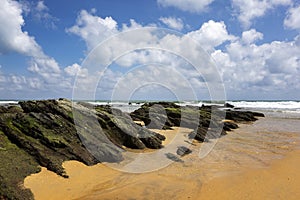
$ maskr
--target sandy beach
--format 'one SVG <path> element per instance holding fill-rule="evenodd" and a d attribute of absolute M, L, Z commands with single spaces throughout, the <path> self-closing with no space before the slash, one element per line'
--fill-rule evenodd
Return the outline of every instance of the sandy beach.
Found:
<path fill-rule="evenodd" d="M 198 143 L 189 146 L 193 153 L 182 158 L 183 162 L 174 162 L 164 168 L 146 173 L 137 174 L 122 172 L 114 169 L 109 165 L 104 163 L 89 167 L 76 161 L 70 161 L 63 163 L 69 177 L 65 179 L 43 168 L 41 172 L 30 176 L 26 178 L 24 184 L 26 188 L 31 188 L 36 200 L 43 199 L 299 199 L 300 171 L 298 167 L 300 163 L 299 136 L 299 119 L 293 119 L 283 120 L 265 117 L 252 124 L 241 124 L 239 129 L 235 130 L 218 140 L 212 151 L 204 158 L 200 159 L 198 155 L 202 144 Z M 184 139 L 188 130 L 176 128 L 173 133 Z M 172 135 L 172 131 L 158 131 L 168 136 Z M 171 137 L 167 138 L 166 146 L 173 144 Z M 154 163 L 143 163 L 146 167 Z"/>
<path fill-rule="evenodd" d="M 300 151 L 296 150 L 288 153 L 283 159 L 277 160 L 271 163 L 270 167 L 262 169 L 251 169 L 245 170 L 241 173 L 233 176 L 228 176 L 214 179 L 203 185 L 200 193 L 199 194 L 199 199 L 212 199 L 216 200 L 221 199 L 247 199 L 251 200 L 266 199 L 282 199 L 296 200 L 300 198 L 300 193 L 299 189 L 300 183 L 300 173 L 299 169 L 300 159 Z"/>
<path fill-rule="evenodd" d="M 220 199 L 224 200 L 265 199 L 300 200 L 300 0 L 131 0 L 56 1 L 46 0 L 0 0 L 0 200 L 149 200 Z"/>

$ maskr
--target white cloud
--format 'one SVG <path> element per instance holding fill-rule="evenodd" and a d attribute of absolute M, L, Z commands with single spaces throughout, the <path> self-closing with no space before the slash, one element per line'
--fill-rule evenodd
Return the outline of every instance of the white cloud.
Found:
<path fill-rule="evenodd" d="M 41 12 L 48 11 L 48 7 L 44 4 L 44 1 L 38 1 L 36 8 L 37 11 Z"/>
<path fill-rule="evenodd" d="M 122 24 L 122 31 L 127 31 L 135 29 L 143 28 L 143 26 L 135 21 L 134 19 L 130 19 L 130 21 L 129 25 L 125 24 Z M 150 25 L 147 26 L 155 27 L 157 25 L 152 24 Z"/>
<path fill-rule="evenodd" d="M 258 40 L 262 40 L 263 38 L 263 34 L 259 32 L 258 32 L 254 29 L 250 29 L 252 30 L 244 31 L 242 34 L 242 38 L 243 42 L 248 43 L 246 44 L 250 44 Z"/>
<path fill-rule="evenodd" d="M 82 66 L 88 68 L 90 74 L 85 80 L 81 79 L 82 83 L 77 86 L 79 88 L 86 84 L 90 85 L 82 88 L 93 88 L 92 84 L 98 84 L 97 80 L 93 75 L 103 76 L 98 74 L 99 70 L 109 66 L 115 63 L 122 67 L 127 67 L 127 70 L 132 70 L 132 67 L 141 65 L 146 67 L 148 64 L 159 67 L 161 65 L 170 67 L 178 72 L 188 80 L 202 87 L 205 85 L 201 76 L 205 77 L 207 82 L 215 79 L 219 74 L 209 67 L 211 61 L 199 62 L 202 57 L 205 61 L 206 52 L 202 51 L 194 40 L 190 39 L 192 35 L 194 39 L 205 42 L 206 47 L 211 49 L 215 46 L 221 45 L 223 42 L 231 40 L 236 37 L 228 34 L 224 22 L 218 22 L 210 21 L 204 24 L 198 31 L 185 35 L 163 34 L 155 29 L 141 29 L 141 25 L 132 20 L 129 25 L 124 25 L 119 29 L 115 20 L 111 18 L 101 18 L 85 11 L 81 11 L 75 25 L 67 31 L 80 36 L 86 43 L 89 50 L 98 45 L 100 41 L 114 33 L 116 37 L 110 37 L 109 42 L 102 43 L 100 48 L 94 49 L 92 54 L 88 58 Z M 137 78 L 141 83 L 146 80 L 158 83 L 162 81 L 168 81 L 162 83 L 164 84 L 177 86 L 179 84 L 183 84 L 174 76 L 169 76 L 166 79 L 167 70 L 162 73 L 156 71 L 154 67 L 150 67 L 148 71 L 139 71 L 140 75 L 131 79 L 131 82 L 138 83 Z M 201 70 L 197 71 L 189 64 L 181 62 L 179 58 L 189 58 L 189 62 L 194 65 L 198 65 Z M 113 78 L 102 84 L 112 86 L 119 74 L 114 76 L 108 76 Z M 89 27 L 99 26 L 103 30 L 99 32 Z M 157 73 L 153 80 L 148 76 L 152 73 Z M 114 22 L 112 26 L 107 26 L 107 22 Z M 130 81 L 124 86 L 129 89 Z M 89 19 L 82 22 L 83 14 L 85 19 Z M 111 73 L 120 73 L 115 70 Z M 126 70 L 120 69 L 124 74 Z M 126 90 L 121 90 L 123 95 Z M 79 94 L 80 96 L 86 89 Z M 107 89 L 111 87 L 103 87 Z M 214 43 L 209 45 L 209 42 Z M 90 38 L 94 38 L 92 41 Z M 89 96 L 87 93 L 85 96 Z"/>
<path fill-rule="evenodd" d="M 64 67 L 64 71 L 68 74 L 67 75 L 71 76 L 75 76 L 84 77 L 88 76 L 88 70 L 81 67 L 79 64 L 75 63 L 73 65 L 69 66 L 68 65 L 65 69 Z"/>
<path fill-rule="evenodd" d="M 30 65 L 28 68 L 29 71 L 37 74 L 44 78 L 45 81 L 49 83 L 56 83 L 59 78 L 61 78 L 61 71 L 59 67 L 57 62 L 52 58 L 47 57 L 49 56 L 44 56 L 42 57 L 33 57 L 31 61 Z"/>
<path fill-rule="evenodd" d="M 177 30 L 181 30 L 185 27 L 184 26 L 182 19 L 178 18 L 168 17 L 162 17 L 158 19 L 170 28 Z"/>
<path fill-rule="evenodd" d="M 208 7 L 214 0 L 176 0 L 157 0 L 158 4 L 163 6 L 164 7 L 174 7 L 181 10 L 190 12 L 194 13 L 198 13 L 207 11 Z"/>
<path fill-rule="evenodd" d="M 24 20 L 22 16 L 22 11 L 21 6 L 18 2 L 14 1 L 6 0 L 0 0 L 0 10 L 1 8 L 0 17 L 0 25 L 1 23 L 0 32 L 0 53 L 5 54 L 11 52 L 16 52 L 30 56 L 40 54 L 41 50 L 40 46 L 36 43 L 33 37 L 29 36 L 27 32 L 22 32 L 22 27 L 24 24 Z"/>
<path fill-rule="evenodd" d="M 93 15 L 93 13 L 90 13 L 85 10 L 82 10 L 78 16 L 76 22 L 76 24 L 70 28 L 67 29 L 67 32 L 72 33 L 79 36 L 85 41 L 90 51 L 93 48 L 102 41 L 116 33 L 117 33 L 117 22 L 111 17 L 107 17 L 103 19 L 103 18 Z"/>
<path fill-rule="evenodd" d="M 300 5 L 296 6 L 298 7 L 293 7 L 288 10 L 288 12 L 287 16 L 284 21 L 284 25 L 289 28 L 294 29 L 300 30 Z"/>
<path fill-rule="evenodd" d="M 4 91 L 4 96 L 2 97 L 8 98 L 9 93 L 7 91 L 15 92 L 18 91 L 23 91 L 28 93 L 30 90 L 35 89 L 41 89 L 42 84 L 41 83 L 42 81 L 38 78 L 32 78 L 26 77 L 22 75 L 6 74 L 2 74 L 1 70 L 0 72 L 0 90 L 1 92 Z"/>
<path fill-rule="evenodd" d="M 49 9 L 45 4 L 43 0 L 41 0 L 37 2 L 36 5 L 33 5 L 33 8 L 31 12 L 35 19 L 43 23 L 48 28 L 56 29 L 56 25 L 55 23 L 59 20 L 57 18 L 52 16 L 49 12 Z"/>
<path fill-rule="evenodd" d="M 27 81 L 30 88 L 35 89 L 40 89 L 44 86 L 43 85 L 42 81 L 38 78 L 27 78 Z"/>
<path fill-rule="evenodd" d="M 22 8 L 23 14 L 30 17 L 36 22 L 43 24 L 46 28 L 55 29 L 57 28 L 56 23 L 60 20 L 50 14 L 50 10 L 47 6 L 43 0 L 36 1 L 20 0 L 18 2 Z"/>
<path fill-rule="evenodd" d="M 195 85 L 191 86 L 191 80 L 188 80 L 181 72 L 179 67 L 175 68 L 171 66 L 151 65 L 136 68 L 123 76 L 119 78 L 118 82 L 114 85 L 113 92 L 113 99 L 118 99 L 126 97 L 129 99 L 139 88 L 144 88 L 138 92 L 143 93 L 143 96 L 148 96 L 148 98 L 155 97 L 156 95 L 163 96 L 166 91 L 168 91 L 179 99 L 191 99 L 195 98 L 193 91 Z"/>
<path fill-rule="evenodd" d="M 97 76 L 104 76 L 103 81 L 99 84 L 101 89 L 99 93 L 109 98 L 113 90 L 119 91 L 118 98 L 125 97 L 129 89 L 134 90 L 143 83 L 161 83 L 167 86 L 171 85 L 183 92 L 187 90 L 189 84 L 193 85 L 197 92 L 203 94 L 208 94 L 207 89 L 205 84 L 214 79 L 218 76 L 217 72 L 207 66 L 207 63 L 201 63 L 201 72 L 184 62 L 182 62 L 182 58 L 190 58 L 192 64 L 199 62 L 199 57 L 206 55 L 199 55 L 199 46 L 197 46 L 188 39 L 191 38 L 199 42 L 204 49 L 210 53 L 218 65 L 219 71 L 230 94 L 239 94 L 247 98 L 251 98 L 252 92 L 256 91 L 256 98 L 262 92 L 273 95 L 280 93 L 279 90 L 296 91 L 300 89 L 300 83 L 298 77 L 300 77 L 300 36 L 296 37 L 294 41 L 275 41 L 270 43 L 256 44 L 256 42 L 263 39 L 263 34 L 254 29 L 244 31 L 240 37 L 235 36 L 228 33 L 225 23 L 211 20 L 202 24 L 199 29 L 182 35 L 167 34 L 163 36 L 150 29 L 137 29 L 143 26 L 134 21 L 127 25 L 118 28 L 114 19 L 107 20 L 115 23 L 112 29 L 104 25 L 103 29 L 113 30 L 114 34 L 121 34 L 121 36 L 110 38 L 110 43 L 103 46 L 97 53 L 95 64 L 99 66 L 107 66 L 112 63 L 124 68 L 101 73 L 96 73 L 89 70 L 89 74 L 88 78 L 82 79 L 82 84 L 77 87 L 89 88 L 94 91 L 92 85 L 98 82 Z M 90 27 L 89 21 L 93 25 L 96 19 L 107 21 L 98 17 L 86 12 L 86 18 L 93 17 L 82 27 L 78 26 L 76 33 L 86 33 L 78 35 L 87 43 L 87 47 L 96 47 L 98 41 L 103 39 L 103 33 L 107 39 L 106 30 L 102 33 L 96 34 Z M 134 26 L 138 28 L 131 34 L 123 36 L 121 33 L 134 29 Z M 152 90 L 148 90 L 148 97 L 153 90 L 157 93 L 164 91 L 156 87 Z M 91 41 L 87 35 L 101 38 Z M 140 47 L 156 47 L 158 48 L 143 49 Z M 184 78 L 185 82 L 180 80 L 179 74 Z M 163 50 L 171 48 L 172 52 Z M 121 54 L 127 51 L 126 55 Z M 219 45 L 223 45 L 221 50 Z M 142 70 L 143 64 L 145 70 Z M 78 20 L 75 27 L 78 25 Z"/>
<path fill-rule="evenodd" d="M 234 91 L 238 93 L 245 91 L 256 91 L 256 93 L 265 92 L 269 94 L 269 96 L 275 95 L 283 91 L 296 91 L 300 89 L 299 79 L 300 73 L 300 46 L 295 39 L 294 41 L 286 42 L 275 41 L 270 43 L 266 43 L 261 45 L 256 45 L 251 42 L 245 43 L 245 37 L 228 45 L 224 51 L 218 50 L 212 53 L 212 56 L 218 65 L 223 77 L 226 87 L 230 91 Z M 257 98 L 257 94 L 252 94 Z M 257 32 L 254 29 L 253 32 Z M 250 93 L 249 96 L 251 99 Z"/>
<path fill-rule="evenodd" d="M 198 41 L 203 47 L 205 50 L 210 51 L 214 48 L 222 44 L 226 41 L 231 41 L 235 39 L 235 36 L 229 34 L 223 21 L 219 22 L 216 22 L 212 20 L 210 20 L 202 25 L 200 29 L 195 31 L 189 32 L 187 35 Z"/>
<path fill-rule="evenodd" d="M 249 28 L 252 24 L 252 20 L 256 19 L 256 18 L 264 16 L 268 10 L 272 9 L 278 6 L 287 6 L 292 5 L 292 0 L 231 0 L 233 6 L 236 10 L 238 15 L 239 22 L 240 21 L 245 28 Z"/>
<path fill-rule="evenodd" d="M 44 54 L 42 49 L 36 42 L 34 38 L 30 36 L 27 32 L 22 32 L 22 27 L 25 23 L 22 15 L 22 6 L 18 2 L 9 0 L 0 0 L 0 6 L 2 11 L 0 13 L 0 25 L 1 23 L 0 32 L 0 53 L 5 54 L 12 52 L 16 52 L 30 57 L 32 58 L 31 66 L 29 68 L 30 71 L 38 73 L 45 78 L 52 76 L 57 76 L 60 72 L 59 66 L 55 60 Z"/>
<path fill-rule="evenodd" d="M 44 53 L 42 48 L 37 44 L 34 37 L 30 36 L 27 32 L 23 31 L 22 28 L 25 23 L 23 18 L 22 13 L 24 7 L 16 1 L 6 0 L 0 0 L 0 25 L 1 23 L 0 32 L 0 54 L 19 53 L 19 54 L 27 56 L 31 58 L 30 65 L 28 68 L 29 71 L 34 73 L 35 76 L 38 75 L 43 78 L 45 83 L 55 83 L 60 78 L 61 72 L 58 64 L 55 60 Z M 19 89 L 23 87 L 28 83 L 23 76 L 12 75 L 7 81 L 13 83 L 14 87 Z M 34 84 L 31 80 L 30 84 L 36 87 L 40 84 Z M 40 9 L 46 9 L 44 8 L 40 6 Z M 22 84 L 20 82 L 22 79 Z"/>

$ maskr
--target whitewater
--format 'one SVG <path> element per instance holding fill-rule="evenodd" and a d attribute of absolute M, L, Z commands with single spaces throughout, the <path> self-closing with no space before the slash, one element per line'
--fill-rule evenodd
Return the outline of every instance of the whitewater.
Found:
<path fill-rule="evenodd" d="M 270 115 L 275 115 L 277 114 L 291 116 L 291 117 L 296 116 L 300 116 L 300 101 L 229 101 L 231 100 L 225 102 L 232 105 L 236 108 L 259 111 L 266 113 Z M 120 109 L 125 112 L 131 112 L 139 108 L 142 104 L 146 102 L 140 101 L 111 101 L 96 100 L 92 101 L 86 101 L 94 105 L 111 105 L 112 107 Z M 188 105 L 192 106 L 213 105 L 219 105 L 221 106 L 225 104 L 221 103 L 212 103 L 208 101 L 183 101 L 181 102 L 175 102 L 179 105 L 184 106 Z M 18 100 L 0 100 L 0 105 L 14 105 L 18 104 Z M 283 117 L 285 116 L 280 116 Z"/>

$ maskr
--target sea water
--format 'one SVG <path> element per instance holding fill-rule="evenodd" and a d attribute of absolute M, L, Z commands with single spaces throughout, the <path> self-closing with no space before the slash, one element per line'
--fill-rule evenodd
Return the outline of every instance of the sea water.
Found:
<path fill-rule="evenodd" d="M 300 101 L 225 101 L 228 103 L 238 108 L 245 110 L 250 110 L 262 112 L 268 116 L 288 118 L 300 118 Z M 106 101 L 89 101 L 89 103 L 96 105 L 111 105 L 112 107 L 120 109 L 125 112 L 131 112 L 141 107 L 144 102 L 138 101 L 140 102 L 126 102 L 118 101 L 114 102 Z M 214 103 L 207 101 L 184 101 L 182 102 L 176 102 L 177 105 L 184 106 L 188 105 L 192 106 L 213 105 L 219 105 L 221 106 L 225 104 L 218 102 Z"/>
<path fill-rule="evenodd" d="M 300 118 L 300 101 L 225 101 L 228 103 L 238 108 L 245 110 L 259 111 L 264 113 L 268 116 L 286 118 Z M 130 101 L 132 102 L 124 101 L 110 101 L 96 100 L 94 101 L 86 101 L 89 103 L 96 105 L 109 105 L 113 107 L 129 113 L 141 107 L 146 101 Z M 219 106 L 225 105 L 220 102 L 198 101 L 184 101 L 180 102 L 174 102 L 180 106 L 184 106 L 188 105 L 192 106 L 213 105 L 221 105 Z M 5 106 L 13 105 L 17 105 L 19 101 L 15 100 L 0 100 L 0 105 L 7 105 Z"/>

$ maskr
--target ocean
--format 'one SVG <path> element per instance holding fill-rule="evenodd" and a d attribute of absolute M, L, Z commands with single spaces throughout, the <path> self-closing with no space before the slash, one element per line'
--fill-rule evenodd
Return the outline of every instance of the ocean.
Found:
<path fill-rule="evenodd" d="M 225 101 L 232 105 L 236 108 L 240 108 L 245 110 L 249 110 L 261 112 L 268 116 L 274 117 L 291 118 L 300 118 L 300 101 Z M 111 105 L 112 107 L 120 109 L 125 112 L 131 112 L 139 108 L 144 102 L 129 102 L 131 103 L 121 101 L 117 102 L 99 101 L 89 101 L 89 103 L 96 105 Z M 185 101 L 183 102 L 176 102 L 177 104 L 182 106 L 189 105 L 193 106 L 212 105 L 225 105 L 222 103 L 213 103 L 206 101 Z"/>
<path fill-rule="evenodd" d="M 292 118 L 300 118 L 300 101 L 226 101 L 226 102 L 235 106 L 235 108 L 240 108 L 245 110 L 249 110 L 262 112 L 269 116 L 273 117 Z M 96 100 L 94 101 L 86 101 L 94 105 L 110 105 L 115 108 L 117 108 L 125 112 L 131 112 L 139 108 L 145 102 L 141 101 L 134 101 L 130 102 L 120 101 L 115 101 L 111 102 L 111 101 Z M 185 101 L 183 102 L 176 102 L 177 104 L 182 106 L 189 105 L 193 106 L 212 105 L 224 105 L 218 102 L 216 103 L 212 103 L 208 101 Z M 19 102 L 15 100 L 0 100 L 0 105 L 13 105 Z"/>

